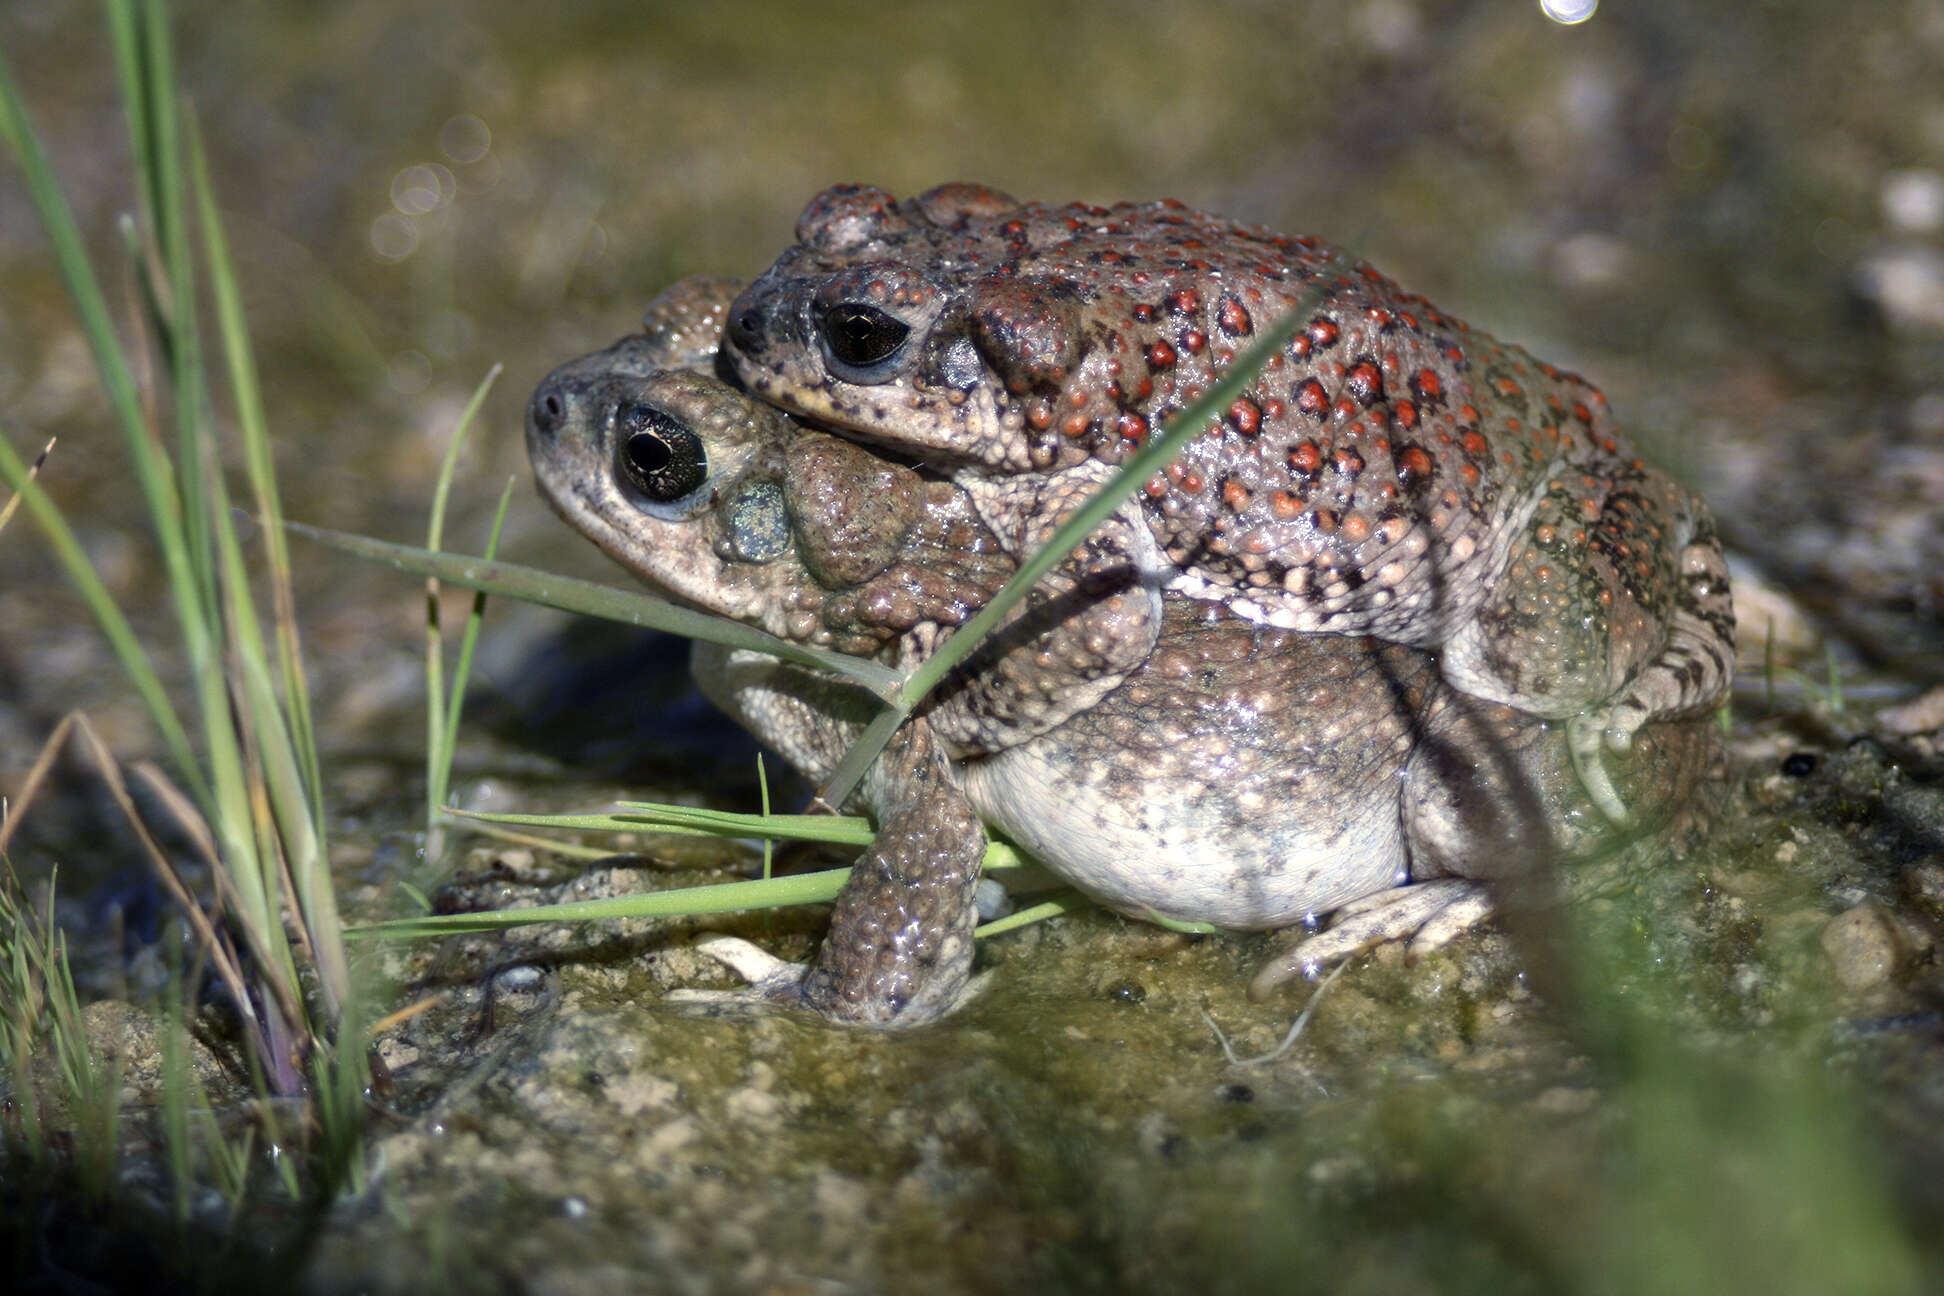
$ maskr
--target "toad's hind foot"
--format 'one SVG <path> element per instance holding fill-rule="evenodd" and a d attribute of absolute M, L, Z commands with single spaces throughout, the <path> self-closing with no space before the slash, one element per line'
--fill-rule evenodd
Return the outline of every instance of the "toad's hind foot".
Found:
<path fill-rule="evenodd" d="M 1614 732 L 1606 712 L 1593 712 L 1571 718 L 1566 725 L 1566 746 L 1572 768 L 1587 798 L 1602 817 L 1617 827 L 1626 827 L 1630 819 L 1628 808 L 1618 791 L 1607 768 L 1608 749 L 1610 745 L 1621 751 L 1631 744 L 1631 731 L 1627 732 L 1625 745 L 1615 744 L 1611 736 Z"/>
<path fill-rule="evenodd" d="M 842 1024 L 878 1029 L 917 1026 L 957 1011 L 983 991 L 991 973 L 972 977 L 946 1002 L 936 1006 L 935 1010 L 887 1019 L 851 1015 L 807 992 L 811 971 L 810 965 L 782 960 L 741 937 L 710 935 L 699 940 L 693 948 L 727 967 L 750 984 L 737 990 L 673 989 L 662 1001 L 689 1015 L 728 1020 L 742 1020 L 784 1010 L 805 1011 Z"/>
<path fill-rule="evenodd" d="M 725 935 L 708 935 L 698 941 L 694 948 L 730 969 L 749 983 L 742 990 L 708 990 L 680 988 L 668 992 L 664 1001 L 700 1015 L 734 1017 L 757 1015 L 780 1006 L 803 1006 L 802 987 L 809 966 L 780 960 L 747 940 Z"/>
<path fill-rule="evenodd" d="M 1494 908 L 1484 885 L 1450 877 L 1379 892 L 1341 908 L 1329 930 L 1305 939 L 1264 965 L 1250 984 L 1249 996 L 1260 1002 L 1291 981 L 1311 976 L 1325 964 L 1356 955 L 1384 942 L 1411 938 L 1406 950 L 1407 960 L 1435 951 L 1492 916 Z"/>

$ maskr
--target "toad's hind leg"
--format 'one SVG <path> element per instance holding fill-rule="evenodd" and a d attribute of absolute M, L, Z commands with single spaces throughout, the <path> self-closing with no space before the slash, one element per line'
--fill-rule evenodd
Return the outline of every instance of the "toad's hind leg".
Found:
<path fill-rule="evenodd" d="M 1568 743 L 1587 793 L 1607 818 L 1623 823 L 1629 815 L 1606 770 L 1603 750 L 1625 751 L 1642 725 L 1712 709 L 1725 694 L 1732 674 L 1734 629 L 1727 573 L 1712 520 L 1703 504 L 1657 470 L 1635 460 L 1594 470 L 1561 468 L 1545 488 L 1497 586 L 1477 617 L 1454 634 L 1444 648 L 1445 677 L 1465 692 L 1548 718 L 1568 719 Z"/>

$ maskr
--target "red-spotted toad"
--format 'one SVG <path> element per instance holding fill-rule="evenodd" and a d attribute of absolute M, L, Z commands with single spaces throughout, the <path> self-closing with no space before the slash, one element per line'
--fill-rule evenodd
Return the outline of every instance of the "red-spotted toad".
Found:
<path fill-rule="evenodd" d="M 1568 723 L 1589 787 L 1611 818 L 1627 814 L 1597 754 L 1624 749 L 1645 722 L 1715 708 L 1731 678 L 1733 630 L 1726 571 L 1709 513 L 1699 499 L 1634 452 L 1595 387 L 1476 331 L 1316 238 L 1289 238 L 1166 202 L 1108 206 L 1025 204 L 977 185 L 945 185 L 904 203 L 872 187 L 833 187 L 812 200 L 797 223 L 797 240 L 729 310 L 724 351 L 753 394 L 848 435 L 916 455 L 953 475 L 1003 542 L 1022 552 L 1164 422 L 1209 386 L 1260 333 L 1294 311 L 1303 325 L 1260 374 L 1141 494 L 1147 524 L 1168 560 L 1170 591 L 1220 603 L 1246 619 L 1298 631 L 1363 634 L 1436 652 L 1443 677 L 1464 692 Z M 1112 529 L 1095 537 L 1105 553 L 1134 545 Z"/>

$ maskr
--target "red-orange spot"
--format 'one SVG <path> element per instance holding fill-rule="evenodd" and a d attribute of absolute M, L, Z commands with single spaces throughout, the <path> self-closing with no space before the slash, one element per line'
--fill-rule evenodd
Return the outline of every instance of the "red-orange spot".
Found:
<path fill-rule="evenodd" d="M 1317 348 L 1327 348 L 1335 343 L 1341 334 L 1335 322 L 1319 316 L 1311 322 L 1305 331 L 1308 338 Z"/>
<path fill-rule="evenodd" d="M 1262 411 L 1254 402 L 1241 397 L 1231 404 L 1227 413 L 1228 420 L 1238 432 L 1250 436 L 1256 435 L 1260 428 Z"/>
<path fill-rule="evenodd" d="M 1381 372 L 1376 364 L 1366 360 L 1351 367 L 1346 376 L 1347 389 L 1350 395 L 1367 408 L 1383 398 L 1383 385 Z"/>
<path fill-rule="evenodd" d="M 1297 409 L 1303 413 L 1318 419 L 1326 418 L 1329 408 L 1329 400 L 1321 383 L 1316 378 L 1310 378 L 1298 385 L 1294 393 Z"/>
<path fill-rule="evenodd" d="M 1246 308 L 1233 296 L 1225 296 L 1221 301 L 1218 314 L 1218 325 L 1223 331 L 1231 336 L 1247 335 L 1252 332 L 1252 319 Z"/>
<path fill-rule="evenodd" d="M 1288 492 L 1279 490 L 1272 493 L 1268 502 L 1272 516 L 1279 520 L 1288 521 L 1299 515 L 1302 510 L 1302 501 Z"/>
<path fill-rule="evenodd" d="M 1474 429 L 1465 431 L 1461 440 L 1461 445 L 1465 452 L 1474 456 L 1484 456 L 1488 450 L 1487 441 Z"/>
<path fill-rule="evenodd" d="M 1186 329 L 1178 337 L 1181 348 L 1191 354 L 1199 354 L 1205 348 L 1207 341 L 1207 335 L 1198 329 Z"/>
<path fill-rule="evenodd" d="M 1181 288 L 1170 294 L 1166 301 L 1166 305 L 1170 312 L 1179 315 L 1189 315 L 1199 310 L 1201 306 L 1201 299 L 1198 291 L 1193 288 Z"/>
<path fill-rule="evenodd" d="M 1157 340 L 1147 348 L 1146 357 L 1149 367 L 1156 370 L 1169 368 L 1176 363 L 1177 355 L 1174 349 L 1165 341 Z"/>
<path fill-rule="evenodd" d="M 1415 490 L 1428 482 L 1434 472 L 1434 465 L 1430 455 L 1420 447 L 1412 446 L 1404 450 L 1396 459 L 1398 481 L 1408 490 Z"/>
<path fill-rule="evenodd" d="M 1116 431 L 1121 438 L 1136 445 L 1141 444 L 1149 434 L 1150 426 L 1146 418 L 1138 414 L 1130 413 L 1123 413 L 1116 419 Z"/>
<path fill-rule="evenodd" d="M 1237 479 L 1231 477 L 1224 481 L 1222 489 L 1223 501 L 1228 508 L 1236 512 L 1242 512 L 1247 506 L 1251 498 L 1251 491 Z"/>
<path fill-rule="evenodd" d="M 1321 452 L 1314 442 L 1306 440 L 1289 449 L 1288 461 L 1293 469 L 1305 475 L 1313 475 L 1319 471 L 1321 464 Z"/>

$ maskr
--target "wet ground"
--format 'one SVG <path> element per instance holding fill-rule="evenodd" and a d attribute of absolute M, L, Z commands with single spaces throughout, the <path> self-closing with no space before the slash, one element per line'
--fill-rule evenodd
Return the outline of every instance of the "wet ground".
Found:
<path fill-rule="evenodd" d="M 620 335 L 659 286 L 687 272 L 753 273 L 782 247 L 804 198 L 837 179 L 911 192 L 958 177 L 1049 200 L 1170 196 L 1280 229 L 1330 236 L 1473 323 L 1598 380 L 1635 436 L 1709 495 L 1749 588 L 1767 584 L 1774 622 L 1749 620 L 1731 735 L 1738 785 L 1720 830 L 1685 860 L 1616 859 L 1575 879 L 1573 987 L 1532 985 L 1533 947 L 1492 931 L 1414 966 L 1375 954 L 1332 985 L 1294 1048 L 1258 1067 L 1228 1062 L 1204 1011 L 1250 1055 L 1274 1046 L 1303 994 L 1255 1006 L 1240 993 L 1269 938 L 1187 938 L 1093 914 L 990 942 L 988 992 L 947 1025 L 889 1043 L 788 1022 L 700 1023 L 657 1007 L 660 988 L 703 978 L 679 926 L 536 932 L 385 954 L 403 1000 L 443 988 L 439 1006 L 380 1040 L 396 1086 L 376 1127 L 374 1190 L 335 1211 L 305 1271 L 319 1290 L 421 1290 L 429 1277 L 546 1291 L 979 1289 L 1028 1283 L 1071 1289 L 1908 1289 L 1944 1272 L 1907 1239 L 1938 1236 L 1944 1131 L 1936 936 L 1944 919 L 1944 706 L 1878 715 L 1944 679 L 1944 81 L 1944 3 L 1614 5 L 1567 29 L 1528 5 L 1408 4 L 972 7 L 891 29 L 876 6 L 432 5 L 393 0 L 330 7 L 182 5 L 177 38 L 249 293 L 288 509 L 302 520 L 415 541 L 437 462 L 466 393 L 493 362 L 507 365 L 463 466 L 453 535 L 475 540 L 507 474 L 525 475 L 519 429 L 526 393 L 550 366 Z M 496 609 L 459 791 L 489 808 L 580 808 L 626 794 L 753 807 L 752 749 L 685 691 L 678 650 L 529 610 Z M 392 904 L 418 802 L 418 587 L 313 551 L 298 555 L 348 908 L 369 915 Z M 14 172 L 0 168 L 0 429 L 21 447 L 63 435 L 45 479 L 165 658 L 168 624 L 100 398 Z M 125 758 L 151 750 L 145 722 L 20 521 L 0 537 L 0 787 L 11 787 L 63 711 L 85 705 Z M 0 40 L 101 254 L 127 205 L 124 129 L 95 9 L 21 0 L 0 9 Z M 14 861 L 26 873 L 57 857 L 74 893 L 146 903 L 139 865 L 75 770 Z M 482 901 L 639 889 L 750 866 L 647 846 L 645 862 L 587 872 L 490 851 L 453 861 Z M 504 546 L 520 561 L 604 578 L 610 571 L 523 489 Z M 814 918 L 743 928 L 786 953 L 807 949 Z"/>

